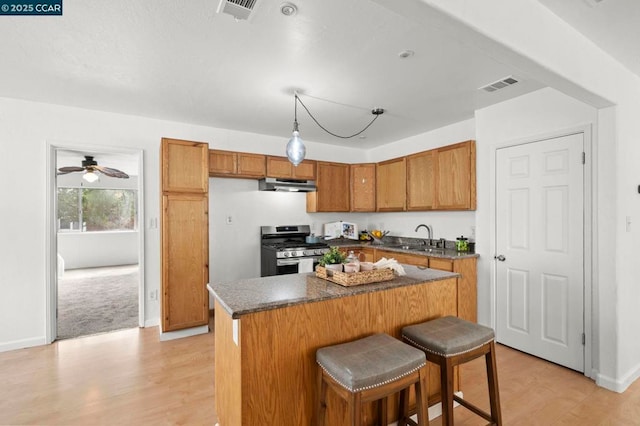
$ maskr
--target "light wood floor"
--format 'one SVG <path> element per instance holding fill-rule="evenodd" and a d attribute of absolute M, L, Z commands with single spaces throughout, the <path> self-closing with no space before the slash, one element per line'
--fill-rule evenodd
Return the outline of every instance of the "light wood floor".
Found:
<path fill-rule="evenodd" d="M 145 329 L 135 329 L 62 341 L 46 346 L 0 353 L 0 424 L 95 425 L 192 424 L 212 425 L 217 421 L 214 406 L 214 384 L 213 333 L 159 343 L 157 327 Z M 503 417 L 506 425 L 640 425 L 640 379 L 621 395 L 598 387 L 590 380 L 578 373 L 498 345 L 498 368 Z M 483 360 L 478 359 L 463 367 L 463 388 L 465 397 L 488 409 L 488 402 Z M 487 423 L 462 408 L 456 408 L 456 425 L 479 425 Z M 438 417 L 430 424 L 440 426 Z"/>

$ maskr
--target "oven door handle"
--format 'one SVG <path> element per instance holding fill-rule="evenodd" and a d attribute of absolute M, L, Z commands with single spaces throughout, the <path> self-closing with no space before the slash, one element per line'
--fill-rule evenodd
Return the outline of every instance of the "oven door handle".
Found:
<path fill-rule="evenodd" d="M 277 266 L 283 266 L 294 265 L 298 265 L 299 263 L 299 259 L 290 259 L 286 260 L 282 259 L 278 259 L 277 262 Z"/>

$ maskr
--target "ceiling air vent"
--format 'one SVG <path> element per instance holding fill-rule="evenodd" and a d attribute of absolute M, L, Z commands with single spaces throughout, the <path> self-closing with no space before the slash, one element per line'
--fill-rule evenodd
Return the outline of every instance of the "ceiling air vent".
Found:
<path fill-rule="evenodd" d="M 237 20 L 248 20 L 251 16 L 257 4 L 258 0 L 221 0 L 217 12 L 219 13 L 223 13 L 231 15 Z"/>
<path fill-rule="evenodd" d="M 518 80 L 517 80 L 511 76 L 504 78 L 493 83 L 487 85 L 480 88 L 480 90 L 483 90 L 487 92 L 493 92 L 511 85 L 518 83 Z"/>

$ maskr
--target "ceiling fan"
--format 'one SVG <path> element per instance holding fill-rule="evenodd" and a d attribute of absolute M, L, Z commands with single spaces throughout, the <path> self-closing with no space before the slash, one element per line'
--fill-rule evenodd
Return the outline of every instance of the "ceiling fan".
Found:
<path fill-rule="evenodd" d="M 95 161 L 93 156 L 83 156 L 86 158 L 82 162 L 82 167 L 76 166 L 69 166 L 58 168 L 58 175 L 71 173 L 74 172 L 85 172 L 82 178 L 90 182 L 94 182 L 99 179 L 95 172 L 99 172 L 107 176 L 117 178 L 129 178 L 129 175 L 119 170 L 112 168 L 101 166 Z"/>

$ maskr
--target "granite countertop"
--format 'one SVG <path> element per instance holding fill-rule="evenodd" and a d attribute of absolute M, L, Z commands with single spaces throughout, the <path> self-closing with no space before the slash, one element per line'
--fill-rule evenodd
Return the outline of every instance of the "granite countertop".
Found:
<path fill-rule="evenodd" d="M 235 320 L 243 315 L 256 312 L 281 308 L 295 305 L 351 296 L 355 295 L 445 279 L 459 276 L 460 274 L 406 265 L 403 266 L 407 274 L 403 276 L 397 276 L 390 281 L 347 287 L 316 277 L 314 273 L 291 274 L 240 280 L 231 282 L 214 283 L 206 286 L 209 291 Z"/>
<path fill-rule="evenodd" d="M 339 238 L 341 239 L 328 240 L 324 241 L 330 246 L 336 246 L 347 249 L 351 248 L 356 249 L 367 248 L 372 248 L 401 253 L 447 259 L 453 260 L 467 258 L 476 258 L 480 256 L 472 252 L 459 252 L 453 248 L 448 248 L 444 249 L 434 248 L 429 251 L 425 250 L 426 247 L 422 247 L 414 244 L 406 244 L 410 248 L 402 248 L 404 244 L 397 242 L 384 243 L 366 242 L 361 242 L 354 240 Z"/>

